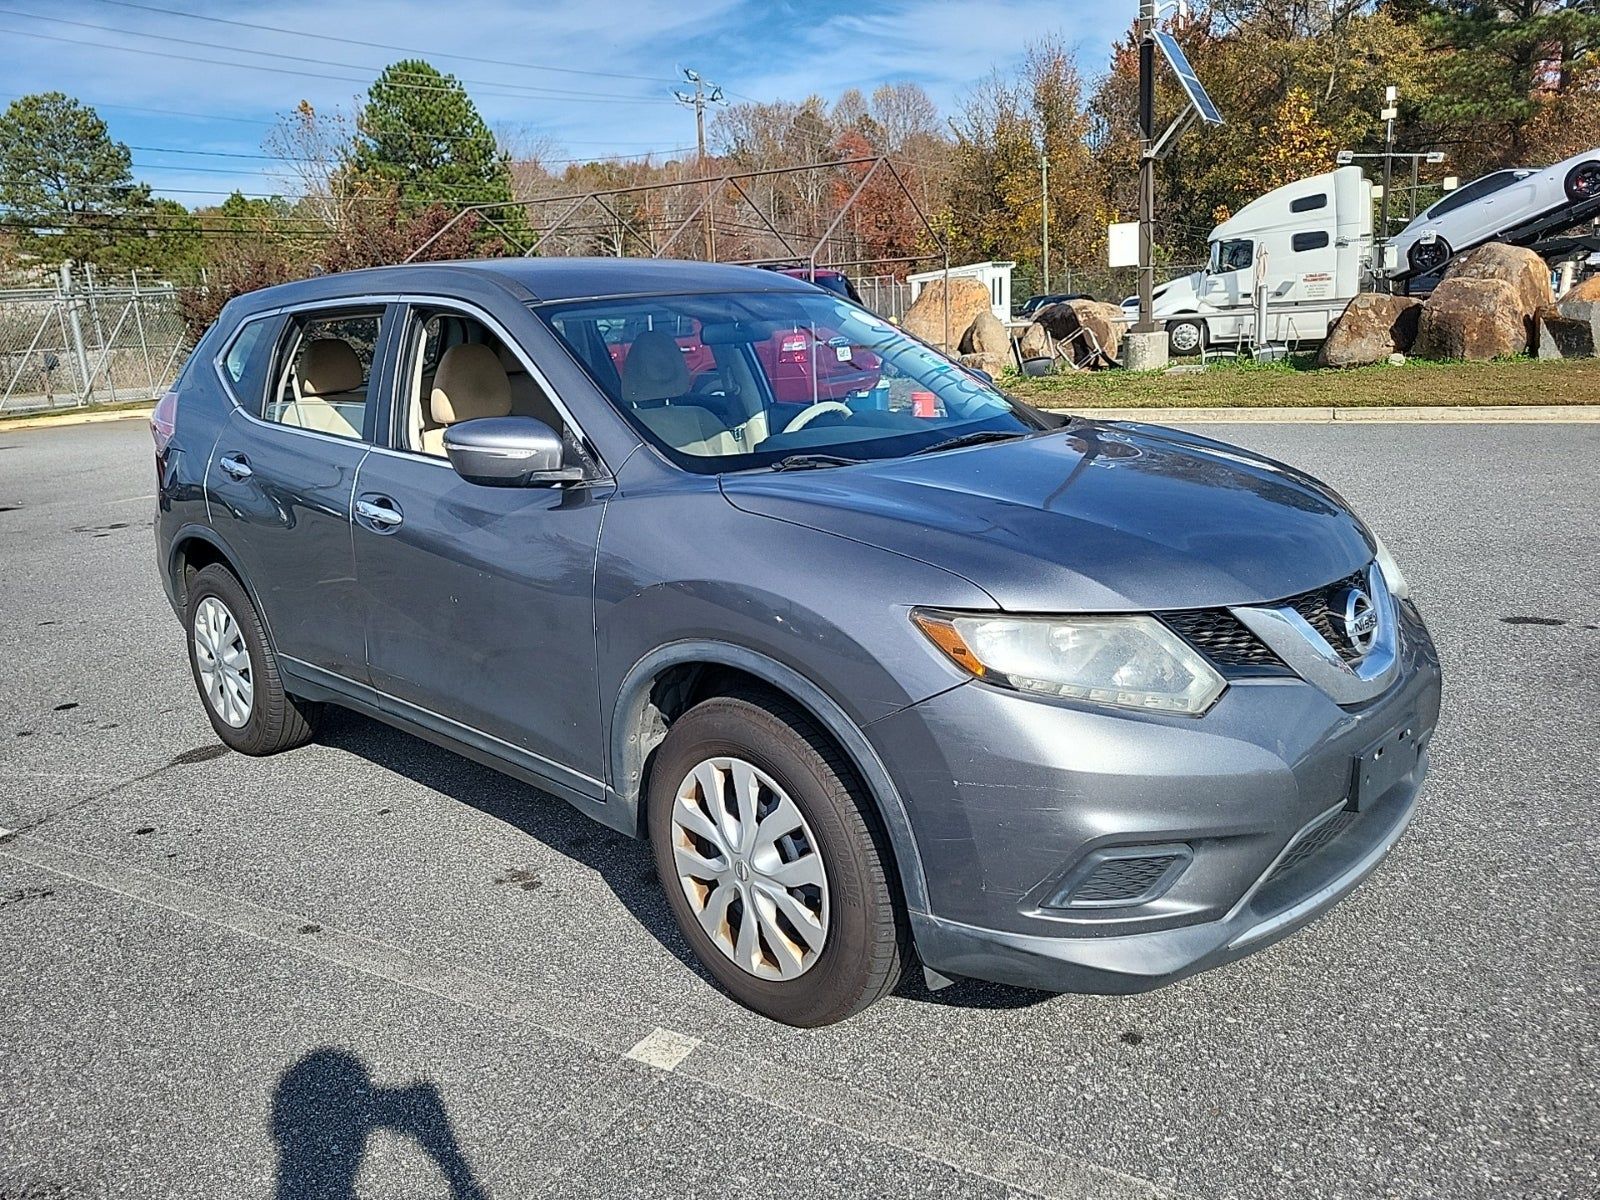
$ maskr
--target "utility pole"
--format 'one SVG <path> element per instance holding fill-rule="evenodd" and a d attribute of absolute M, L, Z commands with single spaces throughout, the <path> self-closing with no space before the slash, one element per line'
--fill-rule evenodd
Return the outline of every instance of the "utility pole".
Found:
<path fill-rule="evenodd" d="M 1154 267 L 1153 260 L 1153 234 L 1155 179 L 1155 34 L 1158 17 L 1157 0 L 1141 0 L 1137 28 L 1139 39 L 1139 125 L 1141 150 L 1139 172 L 1139 316 L 1134 332 L 1151 333 L 1156 330 L 1153 314 Z"/>
<path fill-rule="evenodd" d="M 1045 147 L 1041 152 L 1040 158 L 1042 197 L 1042 281 L 1041 294 L 1050 294 L 1049 207 L 1049 176 L 1048 143 L 1046 138 Z"/>
<path fill-rule="evenodd" d="M 697 171 L 704 172 L 707 155 L 705 129 L 705 110 L 708 104 L 726 104 L 721 87 L 704 80 L 695 70 L 684 68 L 683 73 L 687 81 L 693 85 L 693 93 L 674 91 L 675 98 L 682 106 L 694 108 L 696 124 L 697 156 Z M 705 249 L 707 261 L 715 261 L 715 236 L 709 197 L 705 205 Z M 706 186 L 708 198 L 710 184 Z"/>

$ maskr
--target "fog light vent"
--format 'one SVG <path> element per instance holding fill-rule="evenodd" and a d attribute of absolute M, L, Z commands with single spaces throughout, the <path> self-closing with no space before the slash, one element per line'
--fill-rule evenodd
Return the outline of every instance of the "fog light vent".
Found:
<path fill-rule="evenodd" d="M 1186 846 L 1130 847 L 1096 851 L 1070 875 L 1067 881 L 1044 906 L 1062 908 L 1123 906 L 1150 900 L 1163 893 L 1189 861 L 1190 853 Z"/>

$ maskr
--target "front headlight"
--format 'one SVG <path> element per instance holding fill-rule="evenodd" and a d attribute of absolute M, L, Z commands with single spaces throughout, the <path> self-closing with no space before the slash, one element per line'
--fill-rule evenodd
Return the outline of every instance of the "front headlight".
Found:
<path fill-rule="evenodd" d="M 1395 560 L 1381 538 L 1373 534 L 1376 550 L 1375 559 L 1390 593 L 1397 600 L 1403 600 L 1409 597 L 1409 585 Z"/>
<path fill-rule="evenodd" d="M 1130 708 L 1197 715 L 1205 712 L 1225 690 L 1225 681 L 1198 652 L 1156 619 L 1142 615 L 1031 617 L 957 614 L 914 609 L 911 617 L 924 634 L 954 663 L 977 678 L 1025 692 Z"/>

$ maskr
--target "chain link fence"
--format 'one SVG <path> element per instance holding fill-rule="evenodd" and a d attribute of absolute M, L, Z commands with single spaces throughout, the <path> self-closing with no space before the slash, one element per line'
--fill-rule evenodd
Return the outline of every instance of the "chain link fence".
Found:
<path fill-rule="evenodd" d="M 178 309 L 175 285 L 168 283 L 144 283 L 135 276 L 126 281 L 107 282 L 64 265 L 55 287 L 0 290 L 0 414 L 152 399 L 159 396 L 175 378 L 188 348 L 188 335 Z"/>

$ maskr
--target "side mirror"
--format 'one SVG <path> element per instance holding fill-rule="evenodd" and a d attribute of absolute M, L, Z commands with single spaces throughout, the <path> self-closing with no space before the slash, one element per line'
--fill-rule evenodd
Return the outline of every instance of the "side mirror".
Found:
<path fill-rule="evenodd" d="M 447 427 L 444 436 L 445 451 L 453 468 L 466 481 L 483 486 L 506 487 L 554 486 L 584 479 L 583 468 L 563 466 L 563 445 L 560 436 L 548 425 L 532 417 L 513 416 L 471 419 Z"/>

